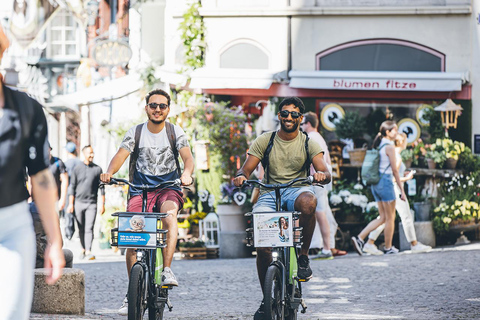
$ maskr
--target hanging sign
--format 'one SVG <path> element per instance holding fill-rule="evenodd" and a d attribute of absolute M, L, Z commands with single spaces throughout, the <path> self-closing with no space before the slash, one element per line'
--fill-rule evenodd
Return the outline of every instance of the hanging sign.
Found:
<path fill-rule="evenodd" d="M 130 60 L 132 56 L 132 51 L 128 44 L 124 42 L 117 40 L 106 40 L 97 42 L 93 48 L 93 58 L 98 65 L 108 67 L 123 66 L 127 65 Z"/>
<path fill-rule="evenodd" d="M 398 122 L 398 132 L 400 133 L 404 132 L 407 136 L 407 140 L 408 144 L 411 144 L 420 138 L 421 132 L 421 131 L 420 127 L 416 121 L 410 118 L 405 118 Z"/>
<path fill-rule="evenodd" d="M 343 108 L 339 105 L 337 104 L 331 103 L 329 104 L 328 104 L 322 109 L 321 113 L 320 118 L 322 125 L 326 130 L 330 131 L 334 131 L 337 122 L 344 117 L 345 112 Z"/>
<path fill-rule="evenodd" d="M 431 109 L 433 110 L 433 108 L 431 105 L 423 104 L 417 110 L 416 114 L 416 118 L 419 124 L 423 126 L 429 126 L 429 121 L 424 119 L 423 117 L 425 114 L 426 110 Z"/>

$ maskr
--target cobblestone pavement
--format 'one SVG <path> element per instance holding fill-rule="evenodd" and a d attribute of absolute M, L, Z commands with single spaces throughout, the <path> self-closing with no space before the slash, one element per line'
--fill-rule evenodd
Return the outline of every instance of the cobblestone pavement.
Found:
<path fill-rule="evenodd" d="M 360 257 L 355 253 L 328 261 L 310 261 L 315 277 L 303 287 L 308 308 L 306 314 L 299 314 L 299 319 L 480 319 L 480 242 L 465 246 L 436 249 L 430 253 L 412 254 L 407 251 L 397 255 Z M 181 260 L 173 262 L 173 269 L 179 280 L 180 286 L 172 290 L 170 296 L 174 307 L 172 312 L 166 312 L 165 319 L 251 319 L 261 300 L 261 294 L 257 280 L 254 258 L 225 260 Z M 126 319 L 116 313 L 126 292 L 127 278 L 123 257 L 106 250 L 97 255 L 97 261 L 77 263 L 73 267 L 83 269 L 86 275 L 86 316 L 68 316 L 32 314 L 30 319 Z"/>

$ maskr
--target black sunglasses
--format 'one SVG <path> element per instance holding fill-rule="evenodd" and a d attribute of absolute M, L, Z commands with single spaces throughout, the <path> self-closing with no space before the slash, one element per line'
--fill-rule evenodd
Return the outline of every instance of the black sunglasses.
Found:
<path fill-rule="evenodd" d="M 151 110 L 156 110 L 159 106 L 161 110 L 166 110 L 169 106 L 167 104 L 161 103 L 162 104 L 154 103 L 149 103 L 148 106 L 149 106 Z"/>
<path fill-rule="evenodd" d="M 279 112 L 279 113 L 282 118 L 288 118 L 289 113 L 290 114 L 292 118 L 292 119 L 296 119 L 300 117 L 302 114 L 298 112 L 294 111 L 291 111 L 283 110 Z"/>

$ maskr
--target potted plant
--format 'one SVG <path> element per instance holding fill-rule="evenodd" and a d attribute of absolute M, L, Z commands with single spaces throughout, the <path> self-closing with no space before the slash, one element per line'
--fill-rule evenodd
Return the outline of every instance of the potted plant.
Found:
<path fill-rule="evenodd" d="M 370 202 L 369 197 L 373 198 L 369 192 L 369 188 L 365 188 L 361 184 L 348 182 L 345 180 L 338 182 L 335 186 L 335 190 L 330 193 L 329 201 L 333 209 L 334 208 L 338 208 L 339 210 L 336 216 L 338 220 L 345 222 L 363 223 L 366 222 L 366 211 L 368 203 Z"/>
<path fill-rule="evenodd" d="M 442 167 L 446 159 L 446 157 L 444 153 L 436 150 L 428 150 L 425 156 L 426 161 L 429 169 L 435 169 L 437 164 L 438 164 L 439 167 Z"/>
<path fill-rule="evenodd" d="M 425 147 L 425 145 L 421 138 L 418 138 L 413 144 L 413 159 L 412 164 L 416 166 L 423 166 L 425 163 L 424 158 L 425 160 L 425 155 L 427 151 Z"/>
<path fill-rule="evenodd" d="M 196 238 L 192 238 L 191 240 L 179 243 L 179 249 L 182 255 L 182 259 L 193 260 L 206 259 L 207 257 L 207 249 L 204 242 Z"/>
<path fill-rule="evenodd" d="M 409 148 L 402 150 L 400 154 L 401 156 L 401 158 L 407 169 L 411 167 L 412 163 L 413 163 L 414 155 L 413 149 Z"/>
<path fill-rule="evenodd" d="M 450 139 L 443 139 L 442 144 L 443 142 L 445 150 L 446 156 L 446 158 L 445 165 L 447 169 L 455 169 L 457 165 L 457 163 L 462 152 L 465 152 L 465 144 L 462 142 L 457 141 L 453 141 Z M 441 139 L 436 139 L 439 140 Z"/>
<path fill-rule="evenodd" d="M 347 112 L 342 119 L 337 122 L 335 127 L 336 135 L 341 139 L 351 139 L 354 143 L 354 150 L 348 150 L 350 157 L 351 164 L 357 166 L 361 166 L 365 157 L 366 153 L 366 146 L 362 144 L 364 141 L 363 136 L 366 131 L 366 120 L 357 112 Z"/>

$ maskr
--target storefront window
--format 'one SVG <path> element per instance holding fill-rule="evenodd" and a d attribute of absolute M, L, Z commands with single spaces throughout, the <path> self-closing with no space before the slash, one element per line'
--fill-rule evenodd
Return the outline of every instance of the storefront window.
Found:
<path fill-rule="evenodd" d="M 356 71 L 413 71 L 436 72 L 444 72 L 444 66 L 445 56 L 439 52 L 412 42 L 390 39 L 373 39 L 371 40 L 364 40 L 343 44 L 329 49 L 317 54 L 317 70 Z"/>

